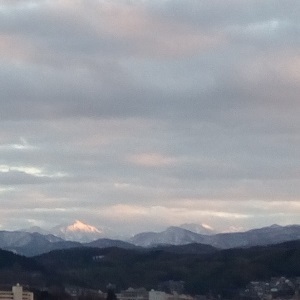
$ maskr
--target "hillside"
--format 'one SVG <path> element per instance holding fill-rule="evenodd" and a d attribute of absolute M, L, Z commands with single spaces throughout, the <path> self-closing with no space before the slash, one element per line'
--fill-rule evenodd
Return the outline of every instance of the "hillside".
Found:
<path fill-rule="evenodd" d="M 9 285 L 16 284 L 16 282 L 20 282 L 24 285 L 29 285 L 34 286 L 38 285 L 40 286 L 48 282 L 48 277 L 47 272 L 44 267 L 39 264 L 36 260 L 15 254 L 11 252 L 3 250 L 0 250 L 0 283 Z"/>
<path fill-rule="evenodd" d="M 137 246 L 148 247 L 154 247 L 158 245 L 181 245 L 193 243 L 207 244 L 220 249 L 227 249 L 241 247 L 251 247 L 261 245 L 266 245 L 280 243 L 300 239 L 300 225 L 293 225 L 285 226 L 273 225 L 268 227 L 258 228 L 243 232 L 236 232 L 213 234 L 206 235 L 197 233 L 181 228 L 172 226 L 161 232 L 145 232 L 137 234 L 130 239 L 130 242 Z"/>
<path fill-rule="evenodd" d="M 230 249 L 207 254 L 193 254 L 168 252 L 162 249 L 142 251 L 114 248 L 99 249 L 93 248 L 83 248 L 55 251 L 36 257 L 37 262 L 49 270 L 56 270 L 65 283 L 72 284 L 98 289 L 104 289 L 108 283 L 115 283 L 118 289 L 143 286 L 148 289 L 156 288 L 162 283 L 169 280 L 184 281 L 186 292 L 194 294 L 206 293 L 211 290 L 224 294 L 243 286 L 251 280 L 260 280 L 269 278 L 273 276 L 300 276 L 300 240 L 271 246 L 263 246 L 244 249 Z"/>
<path fill-rule="evenodd" d="M 128 241 L 105 238 L 93 239 L 101 232 L 96 228 L 90 225 L 78 221 L 73 224 L 65 227 L 61 226 L 56 228 L 60 228 L 61 232 L 68 233 L 68 236 L 73 235 L 73 241 L 69 241 L 49 233 L 43 234 L 34 231 L 44 231 L 40 228 L 31 228 L 27 231 L 33 231 L 35 232 L 19 231 L 0 231 L 0 248 L 22 255 L 30 257 L 39 255 L 54 250 L 82 247 L 102 248 L 115 247 L 127 249 L 152 248 L 156 249 L 169 246 L 183 246 L 198 243 L 201 249 L 195 250 L 196 245 L 193 247 L 193 253 L 206 253 L 207 251 L 202 252 L 205 244 L 207 250 L 215 248 L 224 249 L 270 245 L 295 240 L 300 239 L 300 225 L 292 225 L 284 226 L 274 225 L 262 228 L 254 229 L 244 232 L 236 232 L 215 234 L 210 229 L 209 234 L 199 234 L 200 231 L 205 232 L 204 228 L 195 226 L 195 224 L 185 224 L 184 226 L 197 231 L 195 232 L 179 227 L 172 226 L 161 232 L 143 232 L 134 236 Z M 177 248 L 175 252 L 185 252 L 188 247 Z M 75 236 L 77 240 L 94 240 L 90 242 L 74 242 Z M 168 250 L 172 251 L 172 247 Z"/>

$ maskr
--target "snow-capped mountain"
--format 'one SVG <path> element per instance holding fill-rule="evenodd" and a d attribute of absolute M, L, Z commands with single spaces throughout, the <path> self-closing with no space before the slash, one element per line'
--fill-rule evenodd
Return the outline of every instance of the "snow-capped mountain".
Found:
<path fill-rule="evenodd" d="M 42 254 L 53 250 L 83 247 L 103 248 L 112 247 L 117 247 L 127 249 L 133 249 L 137 247 L 133 245 L 123 241 L 108 239 L 98 239 L 88 243 L 82 243 L 74 241 L 66 241 L 63 239 L 54 235 L 50 234 L 43 235 L 37 232 L 29 233 L 31 232 L 21 231 L 0 231 L 0 248 L 6 250 L 11 251 L 17 254 L 28 256 L 33 256 Z M 91 231 L 96 234 L 99 232 L 89 225 L 87 228 L 90 229 L 83 232 L 87 232 L 88 236 L 84 238 L 90 237 Z M 86 227 L 83 228 L 82 224 L 77 224 L 80 222 L 76 221 L 74 226 L 70 226 L 71 229 L 75 228 L 75 233 L 79 226 L 80 229 L 85 229 Z"/>
<path fill-rule="evenodd" d="M 217 233 L 212 227 L 206 224 L 201 224 L 189 223 L 185 223 L 179 226 L 179 227 L 196 233 L 199 234 L 208 235 L 212 235 Z"/>
<path fill-rule="evenodd" d="M 18 230 L 22 232 L 33 233 L 38 233 L 44 235 L 50 234 L 51 233 L 47 230 L 40 228 L 42 227 L 36 226 L 32 226 L 32 227 L 24 229 L 22 229 Z"/>
<path fill-rule="evenodd" d="M 67 242 L 57 237 L 50 234 L 44 235 L 36 232 L 32 233 L 21 231 L 0 231 L 0 248 L 6 250 L 22 255 L 29 256 L 37 255 L 57 249 L 63 249 L 73 247 L 78 247 L 79 243 L 71 242 Z"/>
<path fill-rule="evenodd" d="M 179 227 L 170 227 L 161 232 L 145 232 L 137 234 L 128 241 L 136 246 L 147 247 L 155 247 L 159 245 L 184 245 L 196 243 L 210 245 L 217 248 L 224 249 L 243 247 L 248 247 L 273 244 L 300 239 L 300 225 L 291 225 L 287 226 L 274 225 L 263 228 L 254 229 L 244 232 L 233 232 L 213 234 L 201 234 Z M 77 220 L 75 223 L 64 226 L 57 226 L 52 230 L 46 231 L 46 234 L 38 233 L 39 228 L 31 228 L 32 233 L 24 231 L 0 231 L 0 248 L 12 251 L 21 254 L 29 256 L 36 255 L 58 249 L 63 249 L 73 247 L 96 247 L 100 248 L 111 247 L 130 248 L 134 247 L 123 241 L 104 238 L 105 232 L 85 223 Z"/>
<path fill-rule="evenodd" d="M 137 234 L 128 241 L 138 246 L 146 247 L 150 247 L 158 245 L 183 245 L 191 243 L 203 243 L 204 239 L 202 235 L 196 233 L 179 227 L 172 226 L 163 231 L 159 233 L 151 232 L 146 232 Z"/>
<path fill-rule="evenodd" d="M 31 234 L 26 232 L 12 231 L 13 232 L 7 231 L 1 231 L 0 234 L 0 248 L 4 249 L 10 247 L 19 247 L 23 246 L 27 244 L 32 240 L 32 236 Z"/>
<path fill-rule="evenodd" d="M 166 230 L 158 233 L 152 232 L 139 233 L 130 239 L 130 242 L 138 246 L 146 247 L 150 247 L 167 244 L 172 245 L 182 245 L 192 243 L 198 243 L 210 245 L 217 248 L 226 249 L 240 247 L 248 247 L 260 245 L 276 244 L 282 242 L 300 239 L 300 225 L 280 226 L 276 225 L 257 229 L 250 230 L 245 232 L 221 233 L 212 235 L 206 235 L 200 234 L 178 227 L 170 227 Z"/>
<path fill-rule="evenodd" d="M 86 242 L 90 242 L 100 238 L 104 237 L 104 232 L 101 230 L 93 226 L 84 223 L 78 220 L 76 220 L 73 224 L 63 225 L 59 225 L 51 229 L 50 232 L 55 235 L 65 240 L 72 241 L 82 242 L 82 243 Z"/>

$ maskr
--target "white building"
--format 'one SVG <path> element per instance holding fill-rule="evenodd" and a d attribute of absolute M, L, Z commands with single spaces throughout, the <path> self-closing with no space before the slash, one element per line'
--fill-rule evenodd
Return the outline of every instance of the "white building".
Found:
<path fill-rule="evenodd" d="M 167 300 L 167 294 L 165 292 L 152 290 L 149 293 L 149 300 Z"/>
<path fill-rule="evenodd" d="M 15 286 L 13 286 L 11 291 L 0 291 L 0 300 L 32 300 L 34 299 L 33 294 L 32 292 L 27 292 L 23 291 L 23 287 L 18 284 Z"/>
<path fill-rule="evenodd" d="M 121 291 L 121 293 L 117 295 L 117 299 L 122 300 L 147 300 L 149 299 L 147 290 L 144 288 L 132 289 L 134 288 L 129 288 L 126 290 Z"/>
<path fill-rule="evenodd" d="M 187 295 L 180 295 L 176 293 L 170 294 L 164 293 L 166 292 L 151 290 L 149 293 L 149 300 L 193 300 L 193 298 L 191 296 Z"/>

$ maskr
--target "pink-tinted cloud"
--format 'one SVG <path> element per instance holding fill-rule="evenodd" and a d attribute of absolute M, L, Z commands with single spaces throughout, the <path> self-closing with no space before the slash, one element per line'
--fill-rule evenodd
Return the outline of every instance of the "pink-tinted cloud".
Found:
<path fill-rule="evenodd" d="M 148 167 L 161 167 L 170 165 L 175 163 L 176 161 L 175 159 L 167 156 L 165 156 L 159 153 L 155 153 L 149 152 L 151 153 L 141 153 L 132 155 L 127 159 L 131 162 L 137 165 Z"/>

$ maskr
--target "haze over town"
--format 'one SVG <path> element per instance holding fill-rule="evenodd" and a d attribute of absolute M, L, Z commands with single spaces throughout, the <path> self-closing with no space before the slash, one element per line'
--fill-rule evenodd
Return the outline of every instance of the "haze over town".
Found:
<path fill-rule="evenodd" d="M 34 226 L 48 228 L 79 219 L 98 228 L 106 227 L 121 233 L 164 230 L 167 226 L 188 223 L 206 224 L 218 231 L 246 230 L 276 223 L 282 225 L 299 223 L 300 215 L 300 117 L 299 93 L 300 89 L 300 34 L 300 1 L 214 0 L 195 1 L 191 0 L 1 0 L 0 8 L 0 229 L 14 230 Z"/>

